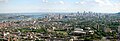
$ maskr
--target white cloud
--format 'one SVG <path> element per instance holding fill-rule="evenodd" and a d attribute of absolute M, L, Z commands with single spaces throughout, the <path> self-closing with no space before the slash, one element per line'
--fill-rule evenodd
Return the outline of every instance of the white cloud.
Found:
<path fill-rule="evenodd" d="M 109 1 L 111 0 L 92 0 L 94 1 L 90 0 L 83 0 L 85 1 L 75 2 L 77 4 L 81 4 L 86 5 L 84 4 L 93 5 L 106 6 L 113 6 L 113 4 Z"/>
<path fill-rule="evenodd" d="M 78 8 L 86 9 L 87 10 L 101 12 L 116 12 L 120 11 L 120 10 L 119 6 L 120 8 L 120 3 L 112 2 L 110 1 L 112 0 L 83 0 L 85 1 L 75 2 L 75 4 L 76 4 L 80 7 Z M 86 8 L 84 8 L 84 7 L 85 7 Z"/>
<path fill-rule="evenodd" d="M 80 2 L 81 4 L 85 4 L 85 2 Z"/>
<path fill-rule="evenodd" d="M 109 1 L 111 0 L 95 0 L 95 2 L 99 3 L 99 6 L 113 6 L 113 4 Z"/>
<path fill-rule="evenodd" d="M 103 1 L 99 0 L 94 0 L 100 4 L 105 4 Z"/>
<path fill-rule="evenodd" d="M 43 0 L 44 3 L 47 3 L 49 1 L 47 0 Z"/>
<path fill-rule="evenodd" d="M 61 5 L 62 4 L 66 4 L 62 1 L 59 1 Z"/>
<path fill-rule="evenodd" d="M 77 4 L 79 4 L 79 2 L 74 2 Z"/>
<path fill-rule="evenodd" d="M 83 1 L 77 1 L 78 2 L 54 1 L 54 2 L 48 1 L 48 0 L 41 0 L 42 1 L 42 3 L 46 3 L 39 6 L 38 7 L 32 7 L 32 6 L 30 6 L 28 7 L 28 6 L 25 7 L 25 6 L 23 6 L 21 7 L 21 6 L 19 6 L 15 8 L 15 7 L 12 8 L 12 7 L 10 8 L 10 7 L 7 7 L 7 6 L 3 8 L 0 8 L 1 11 L 1 13 L 3 10 L 4 12 L 11 12 L 12 11 L 15 12 L 15 11 L 21 11 L 22 12 L 22 11 L 24 12 L 25 11 L 27 12 L 27 11 L 53 11 L 54 12 L 54 11 L 87 11 L 88 10 L 88 11 L 95 11 L 95 12 L 98 11 L 98 12 L 117 12 L 117 11 L 120 11 L 120 8 L 119 7 L 120 7 L 120 3 L 119 4 L 114 2 L 112 4 L 110 0 L 83 0 Z M 0 0 L 0 2 L 5 2 L 6 0 Z M 115 5 L 113 6 L 113 5 Z M 49 8 L 51 8 L 49 9 Z M 8 1 L 8 0 L 7 0 Z M 72 8 L 72 9 L 71 8 Z"/>
<path fill-rule="evenodd" d="M 10 0 L 0 0 L 0 3 L 6 3 Z"/>
<path fill-rule="evenodd" d="M 4 1 L 5 0 L 0 0 L 0 2 Z"/>
<path fill-rule="evenodd" d="M 95 4 L 93 5 L 98 4 L 97 2 L 88 0 L 87 0 L 83 0 L 85 1 L 75 2 L 75 4 L 82 5 L 92 5 Z"/>

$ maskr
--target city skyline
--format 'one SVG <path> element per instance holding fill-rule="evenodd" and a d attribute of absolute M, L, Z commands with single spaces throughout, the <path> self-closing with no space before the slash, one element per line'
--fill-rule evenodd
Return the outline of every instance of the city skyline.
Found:
<path fill-rule="evenodd" d="M 120 1 L 118 0 L 0 0 L 0 13 L 23 13 L 38 12 L 72 12 L 81 11 L 79 12 L 88 11 L 98 12 L 107 13 L 112 13 L 119 12 L 120 10 L 119 5 L 120 7 Z"/>

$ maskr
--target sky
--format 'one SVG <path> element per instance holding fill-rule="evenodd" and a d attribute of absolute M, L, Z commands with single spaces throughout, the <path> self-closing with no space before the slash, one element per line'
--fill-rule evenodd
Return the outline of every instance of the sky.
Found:
<path fill-rule="evenodd" d="M 79 12 L 88 11 L 98 12 L 105 13 L 111 13 L 120 12 L 120 0 L 0 0 L 0 13 L 23 13 L 38 12 L 74 12 L 81 11 Z"/>

